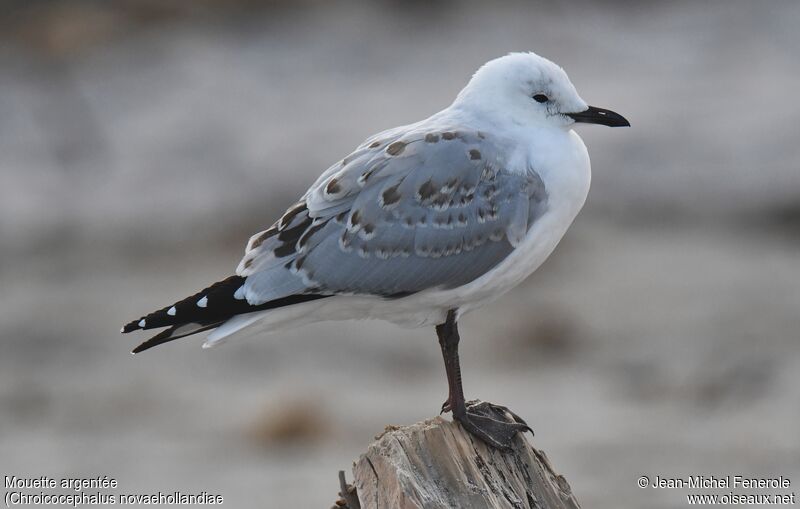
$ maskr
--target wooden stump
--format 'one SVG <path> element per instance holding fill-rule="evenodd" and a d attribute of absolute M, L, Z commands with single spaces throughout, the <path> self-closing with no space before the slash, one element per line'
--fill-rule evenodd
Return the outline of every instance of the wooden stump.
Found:
<path fill-rule="evenodd" d="M 512 451 L 505 452 L 490 448 L 469 434 L 458 424 L 438 417 L 409 426 L 403 427 L 388 427 L 368 448 L 353 466 L 354 486 L 347 486 L 340 471 L 341 497 L 335 507 L 354 509 L 419 509 L 486 508 L 519 509 L 526 508 L 563 509 L 580 507 L 564 477 L 556 473 L 545 454 L 531 446 L 525 437 L 518 434 Z"/>

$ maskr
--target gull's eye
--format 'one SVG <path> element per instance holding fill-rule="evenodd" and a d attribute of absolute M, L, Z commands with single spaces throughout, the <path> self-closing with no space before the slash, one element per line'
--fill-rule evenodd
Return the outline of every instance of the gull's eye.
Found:
<path fill-rule="evenodd" d="M 536 94 L 531 97 L 535 100 L 540 103 L 544 103 L 548 101 L 549 101 L 549 99 L 546 95 L 542 94 Z"/>

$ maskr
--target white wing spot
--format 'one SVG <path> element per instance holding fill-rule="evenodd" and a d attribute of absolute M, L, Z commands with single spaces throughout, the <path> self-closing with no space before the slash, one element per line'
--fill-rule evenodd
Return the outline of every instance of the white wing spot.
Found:
<path fill-rule="evenodd" d="M 138 323 L 138 325 L 140 328 L 144 328 L 146 326 L 146 322 L 145 319 L 141 319 Z"/>
<path fill-rule="evenodd" d="M 204 308 L 206 308 L 208 303 L 208 299 L 207 296 L 204 296 L 204 297 L 197 301 L 196 305 L 199 307 Z"/>
<path fill-rule="evenodd" d="M 171 316 L 175 316 L 176 314 L 176 308 L 177 307 L 173 306 L 167 311 L 167 314 Z"/>

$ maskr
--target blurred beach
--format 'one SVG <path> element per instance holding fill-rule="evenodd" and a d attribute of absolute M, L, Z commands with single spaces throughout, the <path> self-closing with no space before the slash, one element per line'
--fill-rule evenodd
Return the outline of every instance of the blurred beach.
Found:
<path fill-rule="evenodd" d="M 436 415 L 448 389 L 434 330 L 407 330 L 379 322 L 322 323 L 202 350 L 202 337 L 191 337 L 136 356 L 128 354 L 146 335 L 119 335 L 120 325 L 233 273 L 249 235 L 269 226 L 324 169 L 378 130 L 417 121 L 447 106 L 481 63 L 508 52 L 532 50 L 562 65 L 587 103 L 616 110 L 632 121 L 630 129 L 579 128 L 592 158 L 593 184 L 586 206 L 550 260 L 518 289 L 463 319 L 461 349 L 466 395 L 510 406 L 536 430 L 535 438 L 586 508 L 647 507 L 657 509 L 685 506 L 686 491 L 639 489 L 637 477 L 744 474 L 749 477 L 785 475 L 800 487 L 800 150 L 798 132 L 800 76 L 800 2 L 497 2 L 354 2 L 62 0 L 31 2 L 6 0 L 0 10 L 0 474 L 114 476 L 123 492 L 201 492 L 222 494 L 228 507 L 330 507 L 338 490 L 337 477 L 387 424 L 406 425 Z"/>

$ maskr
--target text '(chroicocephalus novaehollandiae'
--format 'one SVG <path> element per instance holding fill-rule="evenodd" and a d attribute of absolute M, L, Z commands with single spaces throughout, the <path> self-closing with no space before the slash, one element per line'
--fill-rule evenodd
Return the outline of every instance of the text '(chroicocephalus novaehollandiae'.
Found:
<path fill-rule="evenodd" d="M 463 314 L 503 294 L 536 270 L 554 249 L 585 202 L 590 183 L 590 163 L 586 147 L 572 128 L 578 122 L 628 127 L 626 118 L 609 110 L 586 105 L 560 66 L 533 53 L 515 53 L 490 61 L 479 69 L 449 107 L 420 122 L 384 131 L 367 139 L 346 157 L 326 170 L 300 199 L 272 227 L 251 237 L 235 275 L 216 283 L 190 297 L 127 324 L 121 331 L 169 327 L 133 350 L 134 354 L 168 341 L 215 328 L 203 346 L 213 346 L 243 331 L 271 331 L 316 321 L 374 317 L 410 326 L 435 326 L 445 362 L 450 396 L 442 407 L 472 433 L 494 447 L 508 448 L 515 433 L 529 429 L 521 418 L 505 419 L 507 409 L 486 403 L 469 406 L 463 396 L 459 363 L 457 319 Z"/>

